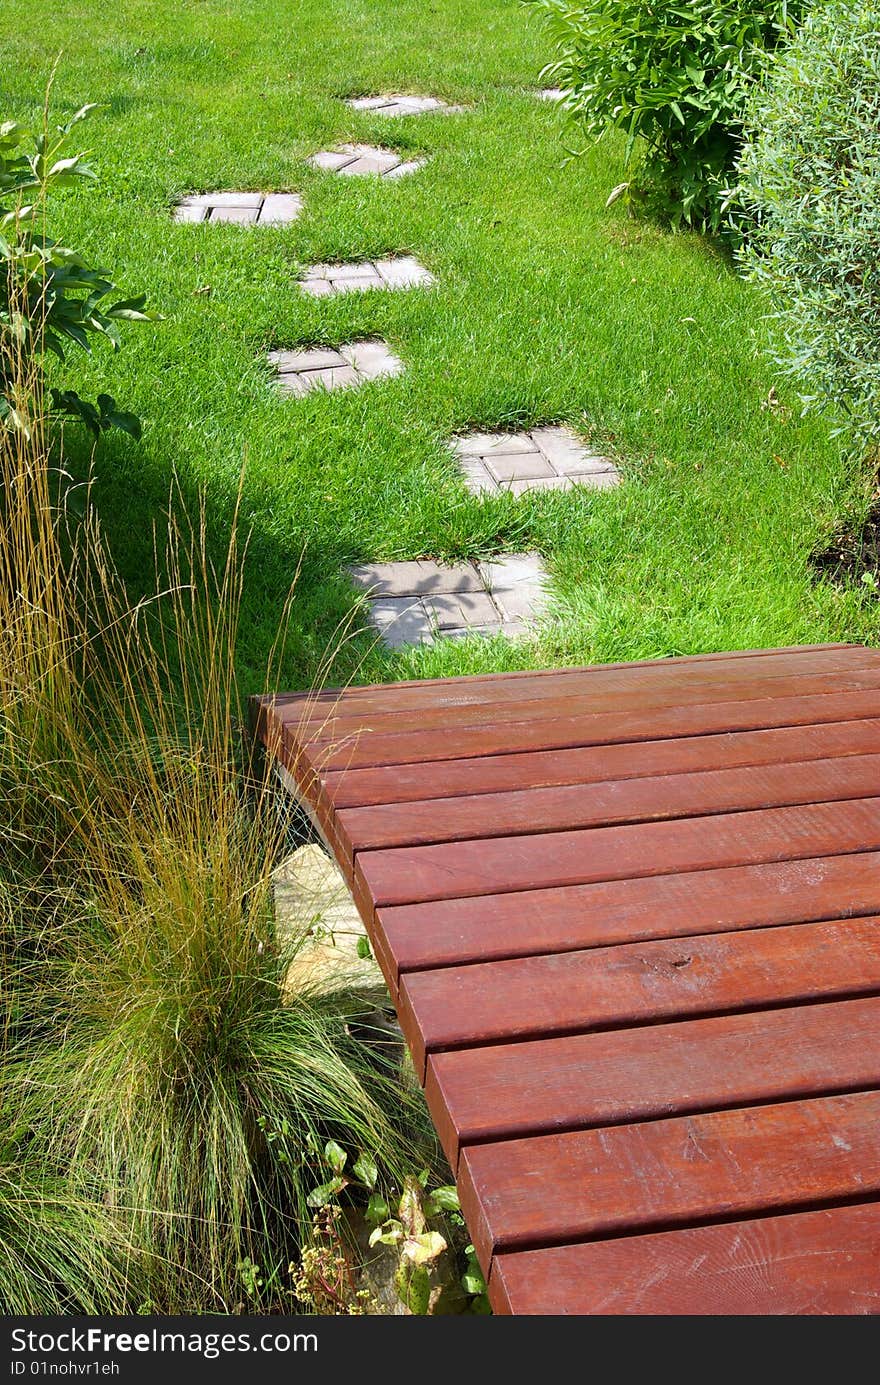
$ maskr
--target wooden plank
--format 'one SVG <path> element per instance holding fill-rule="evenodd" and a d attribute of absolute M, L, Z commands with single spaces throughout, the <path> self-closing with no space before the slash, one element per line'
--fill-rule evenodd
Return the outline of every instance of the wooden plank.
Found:
<path fill-rule="evenodd" d="M 805 734 L 805 727 L 784 727 L 752 732 L 733 732 L 656 741 L 571 748 L 559 751 L 541 751 L 326 773 L 322 791 L 337 809 L 457 797 L 473 793 L 488 794 L 663 775 L 805 761 L 880 752 L 880 716 L 876 719 L 814 725 Z"/>
<path fill-rule="evenodd" d="M 880 1086 L 880 998 L 874 997 L 588 1034 L 434 1054 L 428 1060 L 425 1093 L 442 1144 L 454 1170 L 460 1146 L 577 1128 L 612 1124 Z"/>
<path fill-rule="evenodd" d="M 660 876 L 382 908 L 370 925 L 401 974 L 426 968 L 576 950 L 654 938 L 659 939 L 880 913 L 880 852 L 865 853 Z"/>
<path fill-rule="evenodd" d="M 681 1016 L 731 1012 L 787 1003 L 861 995 L 880 991 L 880 916 L 852 920 L 689 937 L 683 941 L 652 942 L 410 973 L 402 979 L 398 1014 L 418 1073 L 423 1074 L 427 1052 L 651 1022 Z"/>
<path fill-rule="evenodd" d="M 666 708 L 704 708 L 717 704 L 787 698 L 838 695 L 850 692 L 880 689 L 880 664 L 875 660 L 870 668 L 826 674 L 805 673 L 787 677 L 764 676 L 740 680 L 708 680 L 677 686 L 671 682 L 658 687 L 622 682 L 620 689 L 598 693 L 578 683 L 563 695 L 548 693 L 535 699 L 504 704 L 502 717 L 500 704 L 488 703 L 451 710 L 446 708 L 385 715 L 357 714 L 319 719 L 313 723 L 285 722 L 299 741 L 313 748 L 323 747 L 334 754 L 360 742 L 409 735 L 443 737 L 454 726 L 456 733 L 509 730 L 522 722 L 534 726 L 547 722 L 576 718 L 660 710 Z"/>
<path fill-rule="evenodd" d="M 452 720 L 446 732 L 377 733 L 328 743 L 317 741 L 308 748 L 315 772 L 323 776 L 332 771 L 497 755 L 583 746 L 650 741 L 686 736 L 819 724 L 877 717 L 879 692 L 872 690 L 821 694 L 813 696 L 771 697 L 687 706 L 667 706 L 587 716 L 583 714 L 508 723 L 500 719 L 491 726 L 458 728 Z"/>
<path fill-rule="evenodd" d="M 444 678 L 318 689 L 272 694 L 251 699 L 256 709 L 270 707 L 278 717 L 291 721 L 304 712 L 308 717 L 325 715 L 343 704 L 363 712 L 390 712 L 442 706 L 452 708 L 508 697 L 515 701 L 543 688 L 546 680 L 590 680 L 596 687 L 607 686 L 622 672 L 628 681 L 643 678 L 680 680 L 706 665 L 714 678 L 736 674 L 742 660 L 748 660 L 748 667 L 756 672 L 779 668 L 780 672 L 798 671 L 807 666 L 828 670 L 868 666 L 880 653 L 851 643 L 726 652 L 581 666 L 558 669 L 512 671 L 502 674 L 481 674 Z"/>
<path fill-rule="evenodd" d="M 488 1286 L 495 1313 L 545 1315 L 874 1315 L 880 1312 L 880 1201 L 854 1205 L 525 1252 L 496 1256 Z"/>
<path fill-rule="evenodd" d="M 575 829 L 693 817 L 739 811 L 864 798 L 876 793 L 880 784 L 880 754 L 797 763 L 673 775 L 483 795 L 478 793 L 455 798 L 341 810 L 336 813 L 336 839 L 348 858 L 363 850 L 559 832 Z"/>
<path fill-rule="evenodd" d="M 463 1149 L 457 1178 L 462 1208 L 482 1265 L 486 1267 L 495 1253 L 520 1247 L 536 1247 L 709 1221 L 880 1193 L 880 1091 L 733 1110 Z"/>
<path fill-rule="evenodd" d="M 525 836 L 471 840 L 439 845 L 361 852 L 356 861 L 355 878 L 364 884 L 377 907 L 655 875 L 880 849 L 880 798 L 869 799 L 725 814 L 713 817 Z"/>

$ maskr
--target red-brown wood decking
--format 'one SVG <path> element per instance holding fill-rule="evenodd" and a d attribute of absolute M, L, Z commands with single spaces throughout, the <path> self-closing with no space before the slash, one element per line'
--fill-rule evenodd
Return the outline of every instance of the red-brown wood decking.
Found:
<path fill-rule="evenodd" d="M 259 734 L 304 799 L 347 876 L 391 991 L 440 1137 L 458 1179 L 462 1205 L 497 1311 L 516 1313 L 875 1313 L 880 1311 L 880 651 L 834 645 L 579 669 L 393 684 L 263 700 L 255 707 Z"/>

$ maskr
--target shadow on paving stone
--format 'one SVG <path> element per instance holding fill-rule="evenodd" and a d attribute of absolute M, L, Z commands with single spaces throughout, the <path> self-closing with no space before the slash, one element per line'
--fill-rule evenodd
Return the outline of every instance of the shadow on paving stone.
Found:
<path fill-rule="evenodd" d="M 386 991 L 380 969 L 371 955 L 365 958 L 358 955 L 358 945 L 363 946 L 366 932 L 347 886 L 337 866 L 318 843 L 311 843 L 294 850 L 273 871 L 273 887 L 276 927 L 280 943 L 287 943 L 305 933 L 307 937 L 288 969 L 284 994 L 289 1000 L 302 988 L 327 991 L 349 986 L 366 991 Z"/>

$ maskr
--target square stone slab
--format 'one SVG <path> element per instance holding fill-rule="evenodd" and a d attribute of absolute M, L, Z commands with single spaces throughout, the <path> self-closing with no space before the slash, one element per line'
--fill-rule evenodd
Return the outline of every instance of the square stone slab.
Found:
<path fill-rule="evenodd" d="M 398 117 L 440 111 L 447 113 L 461 112 L 465 107 L 450 104 L 436 97 L 392 94 L 381 96 L 369 96 L 349 99 L 346 103 L 350 108 L 383 116 Z"/>
<path fill-rule="evenodd" d="M 348 569 L 357 589 L 364 595 L 371 622 L 388 648 L 433 642 L 438 638 L 458 638 L 475 634 L 484 635 L 503 634 L 513 639 L 527 631 L 532 620 L 546 609 L 546 576 L 538 554 L 517 554 L 493 560 L 443 564 L 428 560 L 361 564 Z"/>
<path fill-rule="evenodd" d="M 317 389 L 334 390 L 358 386 L 370 380 L 398 375 L 404 370 L 403 364 L 382 340 L 371 340 L 345 344 L 337 349 L 322 347 L 270 351 L 267 358 L 274 369 L 281 393 L 299 397 Z"/>
<path fill-rule="evenodd" d="M 607 489 L 620 483 L 620 475 L 612 461 L 590 450 L 572 430 L 559 424 L 516 433 L 475 433 L 454 439 L 451 444 L 468 488 L 475 495 L 496 494 L 506 490 L 517 497 L 530 491 L 567 489 L 577 485 L 585 485 L 595 489 Z"/>
<path fill-rule="evenodd" d="M 340 264 L 316 264 L 309 267 L 299 285 L 303 292 L 314 297 L 323 297 L 359 291 L 397 289 L 432 286 L 436 281 L 434 276 L 412 256 L 397 256 L 377 260 Z"/>
<path fill-rule="evenodd" d="M 317 153 L 309 158 L 309 164 L 318 169 L 335 172 L 347 176 L 401 177 L 417 171 L 425 165 L 427 160 L 423 158 L 407 159 L 395 151 L 375 146 L 356 144 L 343 144 L 333 149 Z"/>
<path fill-rule="evenodd" d="M 303 202 L 300 195 L 291 193 L 230 192 L 217 191 L 211 193 L 193 194 L 183 198 L 173 210 L 174 220 L 183 223 L 227 223 L 251 225 L 284 225 L 296 220 L 302 210 Z"/>

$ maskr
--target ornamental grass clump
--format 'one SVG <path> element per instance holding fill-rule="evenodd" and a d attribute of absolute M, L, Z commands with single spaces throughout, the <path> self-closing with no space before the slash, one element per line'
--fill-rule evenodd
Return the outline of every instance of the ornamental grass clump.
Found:
<path fill-rule="evenodd" d="M 240 713 L 235 654 L 244 557 L 233 520 L 228 550 L 214 563 L 204 509 L 193 524 L 173 517 L 157 550 L 157 596 L 132 610 L 113 567 L 86 487 L 74 516 L 63 472 L 50 458 L 40 370 L 21 352 L 5 380 L 20 424 L 0 430 L 0 813 L 6 828 L 0 854 L 0 963 L 5 1002 L 0 1119 L 0 1300 L 7 1311 L 227 1311 L 292 1305 L 289 1268 L 312 1221 L 307 1199 L 320 1179 L 320 1151 L 330 1138 L 354 1152 L 368 1151 L 389 1189 L 427 1158 L 418 1096 L 399 1074 L 399 1049 L 368 1030 L 376 999 L 338 975 L 322 987 L 290 964 L 307 941 L 306 927 L 277 930 L 271 872 L 285 851 L 289 825 L 265 767 L 253 761 Z"/>
<path fill-rule="evenodd" d="M 880 444 L 880 4 L 875 0 L 834 0 L 811 13 L 791 47 L 768 72 L 767 80 L 754 94 L 747 111 L 748 137 L 739 163 L 740 201 L 755 225 L 740 255 L 746 273 L 763 289 L 777 332 L 774 356 L 781 370 L 800 384 L 805 408 L 829 408 L 840 416 L 840 425 L 862 453 Z"/>

